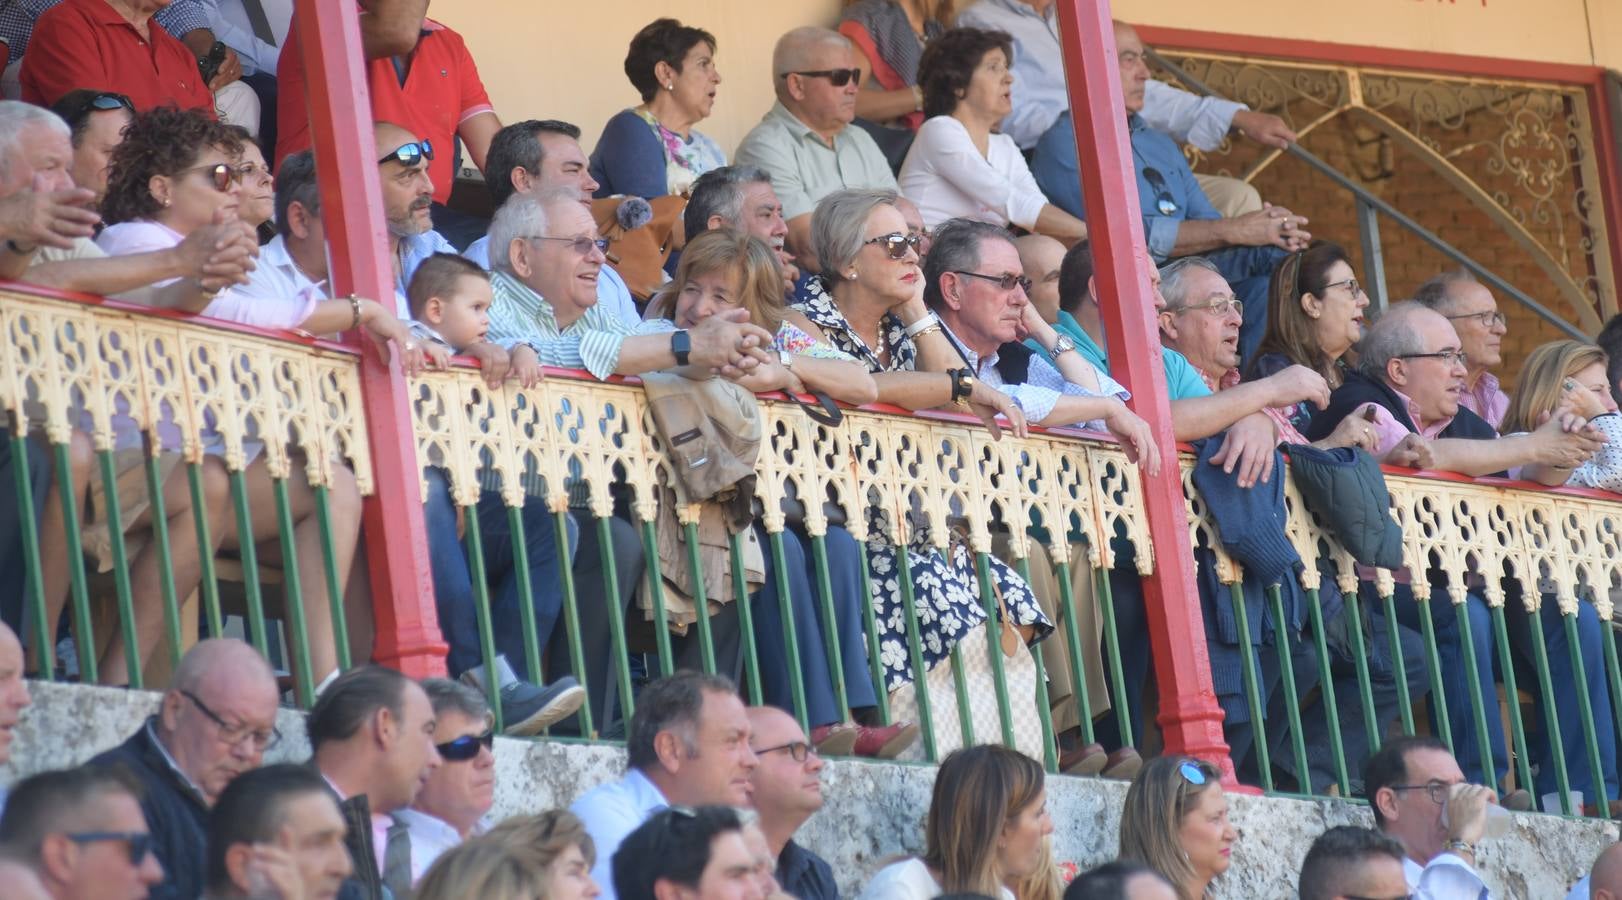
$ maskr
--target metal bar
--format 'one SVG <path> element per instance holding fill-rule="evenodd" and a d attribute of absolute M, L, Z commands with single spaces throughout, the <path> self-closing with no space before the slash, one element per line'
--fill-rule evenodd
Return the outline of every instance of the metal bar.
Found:
<path fill-rule="evenodd" d="M 634 711 L 634 701 L 626 640 L 624 613 L 620 605 L 620 597 L 610 516 L 596 519 L 604 582 L 606 609 L 608 614 L 611 649 L 618 679 L 622 720 L 628 724 Z"/>
<path fill-rule="evenodd" d="M 1479 762 L 1485 777 L 1496 782 L 1496 771 L 1493 747 L 1490 740 L 1486 717 L 1487 712 L 1477 667 L 1473 630 L 1467 602 L 1453 604 L 1459 624 L 1460 639 L 1467 684 L 1471 694 L 1470 705 L 1477 737 Z M 1494 782 L 1493 789 L 1498 790 L 1502 787 Z"/>
<path fill-rule="evenodd" d="M 1510 647 L 1503 606 L 1493 606 L 1491 610 L 1493 631 L 1506 697 L 1506 705 L 1510 721 L 1512 737 L 1512 755 L 1519 784 L 1530 790 L 1533 784 L 1530 768 L 1530 760 L 1519 702 L 1517 678 L 1513 661 L 1510 655 Z"/>
<path fill-rule="evenodd" d="M 880 723 L 886 727 L 891 724 L 884 665 L 876 625 L 875 606 L 872 595 L 867 544 L 865 540 L 856 542 L 861 561 L 860 579 L 863 620 L 868 651 L 870 675 L 873 682 Z"/>
<path fill-rule="evenodd" d="M 1390 302 L 1384 265 L 1377 210 L 1360 197 L 1355 200 L 1366 283 L 1364 287 L 1377 314 L 1384 312 Z"/>
<path fill-rule="evenodd" d="M 318 520 L 324 575 L 327 587 L 334 643 L 339 671 L 347 671 L 352 664 L 344 603 L 344 593 L 338 574 L 335 544 L 331 527 L 328 488 L 323 485 L 313 485 L 313 491 L 316 515 Z"/>
<path fill-rule="evenodd" d="M 571 669 L 578 683 L 588 690 L 588 701 L 582 704 L 577 714 L 581 736 L 588 739 L 595 737 L 592 712 L 592 698 L 589 694 L 591 690 L 606 691 L 607 685 L 592 685 L 586 675 L 585 658 L 580 626 L 575 583 L 571 563 L 573 549 L 569 545 L 569 512 L 561 510 L 554 514 L 554 527 L 558 558 L 563 563 L 560 567 L 563 599 L 563 612 L 571 659 Z M 613 594 L 607 601 L 611 604 L 617 601 Z"/>
<path fill-rule="evenodd" d="M 144 459 L 146 477 L 150 500 L 150 518 L 154 542 L 151 552 L 156 554 L 164 621 L 171 671 L 178 666 L 183 652 L 182 644 L 183 640 L 179 606 L 173 574 L 172 563 L 173 556 L 158 457 L 148 452 Z M 198 553 L 205 552 L 202 547 Z"/>
<path fill-rule="evenodd" d="M 1558 714 L 1554 700 L 1543 627 L 1538 611 L 1528 611 L 1528 618 L 1531 628 L 1534 665 L 1540 687 L 1540 695 L 1551 758 L 1554 768 L 1562 812 L 1568 816 L 1573 815 L 1570 792 L 1570 786 L 1561 734 L 1559 729 Z"/>
<path fill-rule="evenodd" d="M 1159 720 L 1167 753 L 1191 755 L 1218 763 L 1230 788 L 1236 784 L 1222 728 L 1222 712 L 1215 695 L 1202 617 L 1197 605 L 1186 601 L 1198 593 L 1164 370 L 1160 360 L 1158 325 L 1148 277 L 1149 254 L 1145 243 L 1108 0 L 1059 0 L 1056 7 L 1083 193 L 1100 296 L 1113 298 L 1102 311 L 1114 373 L 1132 394 L 1131 408 L 1149 423 L 1161 455 L 1161 475 L 1152 479 L 1139 467 L 1148 540 L 1155 549 L 1154 571 L 1143 579 L 1146 616 L 1160 696 Z"/>
<path fill-rule="evenodd" d="M 219 637 L 223 631 L 223 623 L 213 551 L 215 544 L 211 536 L 211 529 L 207 514 L 206 494 L 202 482 L 202 468 L 200 463 L 188 462 L 186 466 L 194 524 L 197 536 L 200 570 L 200 590 L 209 637 Z"/>
<path fill-rule="evenodd" d="M 949 659 L 953 681 L 960 731 L 961 746 L 967 747 L 980 743 L 976 740 L 972 709 L 970 709 L 966 676 L 962 659 L 962 645 L 959 641 L 950 648 Z"/>
<path fill-rule="evenodd" d="M 716 671 L 716 662 L 709 619 L 707 593 L 703 577 L 704 571 L 699 551 L 699 539 L 696 521 L 686 523 L 685 532 L 690 570 L 694 573 L 694 602 L 697 630 L 699 635 L 703 672 L 713 675 Z"/>
<path fill-rule="evenodd" d="M 1037 709 L 1042 729 L 1044 768 L 1050 774 L 1057 774 L 1059 757 L 1051 712 L 1051 700 L 1048 689 L 1042 641 L 1032 645 L 1029 650 L 1036 668 Z M 1030 569 L 1028 557 L 1016 557 L 1016 570 L 1025 583 L 1030 584 Z M 1067 606 L 1065 612 L 1067 620 L 1071 617 Z"/>
<path fill-rule="evenodd" d="M 19 506 L 18 513 L 26 573 L 30 587 L 26 597 L 35 628 L 34 639 L 40 679 L 54 680 L 55 669 L 54 636 L 56 622 L 49 621 L 44 593 L 43 572 L 32 483 L 29 472 L 28 453 L 28 440 L 25 432 L 15 429 L 11 437 L 12 465 Z"/>
<path fill-rule="evenodd" d="M 1279 658 L 1282 688 L 1284 692 L 1286 719 L 1290 730 L 1292 747 L 1298 772 L 1297 778 L 1302 793 L 1309 794 L 1313 792 L 1306 754 L 1300 714 L 1300 705 L 1293 665 L 1292 651 L 1286 630 L 1281 590 L 1278 585 L 1268 585 L 1267 590 L 1273 613 L 1275 648 Z"/>
<path fill-rule="evenodd" d="M 1331 662 L 1321 608 L 1319 589 L 1308 589 L 1307 594 L 1309 616 L 1319 674 L 1319 688 L 1325 711 L 1330 738 L 1332 759 L 1341 796 L 1347 797 L 1351 796 L 1349 772 L 1346 765 L 1342 734 L 1340 728 L 1338 703 L 1331 670 Z"/>
<path fill-rule="evenodd" d="M 253 537 L 252 522 L 244 476 L 240 471 L 229 472 L 231 496 L 237 524 L 238 546 L 243 572 L 243 583 L 248 615 L 248 624 L 252 642 L 262 656 L 269 657 L 266 627 L 257 559 L 257 551 Z"/>
<path fill-rule="evenodd" d="M 305 709 L 313 704 L 313 682 L 308 633 L 303 606 L 303 599 L 297 557 L 293 518 L 285 480 L 281 478 L 272 479 L 283 568 L 283 594 L 292 653 L 297 698 L 300 706 Z"/>
<path fill-rule="evenodd" d="M 1455 752 L 1448 707 L 1443 688 L 1438 649 L 1428 597 L 1422 598 L 1415 594 L 1413 601 L 1417 604 L 1431 689 L 1430 701 L 1441 739 L 1451 752 Z"/>
<path fill-rule="evenodd" d="M 493 726 L 496 733 L 502 733 L 505 727 L 500 700 L 500 692 L 495 663 L 496 654 L 489 602 L 487 576 L 482 549 L 482 531 L 475 506 L 464 507 L 466 554 L 471 578 L 484 670 L 483 682 L 494 722 Z"/>
<path fill-rule="evenodd" d="M 641 528 L 644 553 L 645 575 L 655 614 L 654 629 L 661 676 L 670 676 L 674 670 L 674 660 L 667 611 L 664 598 L 663 580 L 659 564 L 657 538 L 652 521 L 644 521 Z M 695 570 L 693 574 L 695 581 L 702 578 L 702 570 Z"/>
<path fill-rule="evenodd" d="M 1387 594 L 1381 597 L 1387 630 L 1387 634 L 1395 676 L 1399 710 L 1404 734 L 1412 737 L 1416 732 L 1407 677 L 1407 673 L 1399 631 L 1399 624 L 1396 616 L 1394 594 Z"/>
<path fill-rule="evenodd" d="M 365 59 L 356 5 L 343 0 L 295 0 L 293 23 L 301 50 L 330 266 L 330 283 L 334 296 L 356 295 L 385 302 L 396 295 L 387 243 Z M 361 409 L 365 413 L 376 490 L 363 502 L 363 518 L 375 618 L 374 658 L 415 678 L 444 675 L 447 647 L 439 630 L 420 489 L 421 478 L 408 387 L 397 364 L 366 346 L 360 355 Z"/>
<path fill-rule="evenodd" d="M 1297 143 L 1289 143 L 1286 148 L 1288 152 L 1355 196 L 1360 204 L 1385 215 L 1493 288 L 1507 295 L 1575 340 L 1588 341 L 1589 336 L 1525 293 L 1379 197 L 1373 194 Z M 1201 81 L 1151 49 L 1146 49 L 1146 56 L 1197 92 L 1209 96 L 1216 96 L 1215 92 Z"/>
<path fill-rule="evenodd" d="M 537 621 L 535 617 L 533 586 L 530 579 L 527 549 L 527 533 L 523 522 L 523 506 L 506 506 L 510 539 L 512 546 L 512 570 L 517 579 L 519 609 L 526 664 L 530 682 L 540 684 L 544 682 Z M 566 553 L 559 558 L 565 562 L 559 568 L 567 568 L 569 557 Z M 470 515 L 476 514 L 476 508 L 468 510 Z"/>
<path fill-rule="evenodd" d="M 1578 634 L 1577 615 L 1573 613 L 1566 613 L 1562 616 L 1571 660 L 1573 680 L 1577 689 L 1580 718 L 1585 740 L 1591 779 L 1590 791 L 1599 818 L 1606 819 L 1610 817 L 1604 770 L 1599 751 L 1596 726 L 1587 686 L 1586 667 Z"/>
<path fill-rule="evenodd" d="M 786 569 L 783 533 L 779 532 L 768 532 L 768 536 L 783 639 L 794 713 L 804 731 L 808 736 L 813 728 L 808 720 L 807 703 L 797 642 L 797 630 L 794 623 L 793 599 L 790 595 L 789 579 Z"/>
<path fill-rule="evenodd" d="M 131 587 L 128 559 L 123 532 L 123 516 L 118 495 L 117 477 L 111 450 L 98 450 L 96 455 L 104 490 L 105 508 L 102 512 L 109 534 L 117 606 L 124 649 L 129 686 L 139 690 L 142 686 L 142 649 L 140 645 Z"/>
<path fill-rule="evenodd" d="M 824 535 L 811 535 L 810 539 L 817 579 L 818 610 L 820 614 L 822 631 L 828 662 L 828 668 L 837 710 L 842 717 L 848 715 L 851 709 L 844 676 L 842 650 L 837 619 L 833 603 L 831 580 L 826 549 L 826 541 Z"/>
<path fill-rule="evenodd" d="M 1128 703 L 1113 603 L 1113 598 L 1108 569 L 1098 568 L 1094 570 L 1096 592 L 1104 627 L 1104 641 L 1110 669 L 1110 684 L 1113 690 L 1113 704 L 1123 747 L 1136 747 L 1136 734 L 1132 727 L 1132 714 Z M 1200 646 L 1204 647 L 1204 636 L 1202 632 Z"/>
<path fill-rule="evenodd" d="M 1365 735 L 1368 741 L 1370 754 L 1378 751 L 1383 742 L 1383 730 L 1376 711 L 1368 665 L 1368 653 L 1364 641 L 1360 597 L 1357 589 L 1343 594 L 1344 607 L 1347 618 L 1347 628 L 1352 647 L 1352 653 L 1359 690 L 1359 699 L 1364 722 Z M 1403 680 L 1402 669 L 1398 667 L 1398 681 Z"/>
<path fill-rule="evenodd" d="M 1240 638 L 1239 647 L 1243 685 L 1251 720 L 1252 746 L 1257 758 L 1257 764 L 1264 791 L 1271 792 L 1274 788 L 1270 759 L 1270 749 L 1266 735 L 1258 672 L 1258 664 L 1252 643 L 1242 583 L 1236 581 L 1229 585 L 1230 600 Z"/>
<path fill-rule="evenodd" d="M 66 549 L 71 591 L 73 624 L 81 681 L 87 684 L 97 683 L 97 657 L 89 606 L 87 577 L 85 572 L 79 506 L 71 469 L 68 444 L 53 444 L 54 463 L 58 488 L 62 502 Z M 41 648 L 42 652 L 54 653 L 54 623 L 50 623 L 53 631 L 53 640 L 51 644 Z"/>
<path fill-rule="evenodd" d="M 729 559 L 732 579 L 733 601 L 737 609 L 744 660 L 744 670 L 747 677 L 750 705 L 759 706 L 763 704 L 758 655 L 753 624 L 752 600 L 747 591 L 747 581 L 742 559 L 741 532 L 730 535 L 729 543 Z"/>
<path fill-rule="evenodd" d="M 1016 746 L 1013 728 L 1009 695 L 1006 681 L 1001 644 L 1003 629 L 990 575 L 989 554 L 976 552 L 976 571 L 982 603 L 987 616 L 988 653 L 990 660 L 1004 746 L 1012 748 Z"/>
<path fill-rule="evenodd" d="M 913 685 L 923 738 L 925 761 L 933 763 L 939 760 L 927 682 L 928 671 L 924 664 L 919 626 L 916 610 L 909 552 L 903 544 L 894 547 L 911 667 L 913 671 Z"/>
<path fill-rule="evenodd" d="M 1083 745 L 1091 745 L 1095 740 L 1092 713 L 1084 669 L 1081 644 L 1069 563 L 1067 557 L 1053 560 L 1063 611 L 1065 637 L 1069 654 L 1069 666 L 1078 709 Z"/>
<path fill-rule="evenodd" d="M 1613 625 L 1608 621 L 1602 621 L 1603 636 L 1602 643 L 1604 662 L 1609 681 L 1609 692 L 1613 708 L 1613 727 L 1622 732 L 1622 663 L 1619 663 L 1616 645 L 1616 633 Z M 1619 734 L 1619 742 L 1622 742 L 1622 734 Z"/>

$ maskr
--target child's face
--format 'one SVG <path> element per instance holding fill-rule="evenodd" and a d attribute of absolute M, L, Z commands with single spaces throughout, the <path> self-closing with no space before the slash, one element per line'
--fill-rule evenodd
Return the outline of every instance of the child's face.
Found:
<path fill-rule="evenodd" d="M 459 350 L 484 340 L 489 326 L 488 311 L 492 301 L 492 291 L 490 283 L 486 280 L 469 276 L 459 278 L 453 293 L 439 299 L 439 322 L 431 324 L 446 341 Z"/>

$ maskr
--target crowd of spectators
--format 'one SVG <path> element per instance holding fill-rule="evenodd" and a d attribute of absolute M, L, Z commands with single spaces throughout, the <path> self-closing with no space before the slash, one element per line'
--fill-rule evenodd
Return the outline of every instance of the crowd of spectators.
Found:
<path fill-rule="evenodd" d="M 1216 769 L 1201 761 L 1138 755 L 1150 654 L 1148 613 L 1132 545 L 1116 540 L 1108 573 L 1119 665 L 1105 673 L 1092 579 L 1059 586 L 1053 563 L 1084 572 L 1084 541 L 1063 561 L 1037 546 L 1025 578 L 1006 549 L 979 560 L 965 540 L 889 521 L 907 510 L 870 510 L 865 545 L 837 518 L 817 537 L 795 516 L 775 535 L 755 509 L 736 526 L 753 549 L 746 604 L 719 603 L 705 632 L 669 635 L 673 669 L 721 672 L 627 679 L 623 633 L 667 547 L 643 540 L 621 495 L 605 521 L 574 482 L 565 516 L 530 495 L 515 509 L 490 479 L 459 506 L 445 460 L 424 460 L 424 508 L 436 605 L 450 679 L 418 683 L 376 666 L 339 672 L 335 608 L 355 626 L 371 615 L 357 559 L 361 497 L 351 468 L 334 459 L 319 491 L 303 461 L 274 471 L 256 434 L 234 455 L 209 421 L 191 479 L 172 421 L 142 431 L 121 395 L 113 400 L 113 484 L 100 477 L 89 411 L 54 458 L 38 439 L 0 447 L 75 488 L 40 492 L 40 533 L 81 525 L 88 559 L 109 566 L 124 552 L 111 528 L 141 539 L 125 563 L 132 621 L 87 650 L 110 685 L 151 660 L 164 637 L 164 596 L 190 594 L 218 552 L 275 561 L 291 547 L 302 592 L 310 767 L 259 766 L 279 740 L 277 672 L 248 645 L 215 635 L 190 647 L 144 728 L 82 769 L 38 775 L 15 788 L 0 827 L 5 852 L 59 898 L 114 877 L 167 896 L 421 895 L 604 896 L 833 896 L 833 872 L 793 835 L 820 806 L 822 756 L 894 758 L 917 752 L 921 703 L 1004 693 L 1016 748 L 961 747 L 940 765 L 923 855 L 884 866 L 866 895 L 1058 897 L 1035 706 L 1046 696 L 1063 772 L 1132 779 L 1121 824 L 1122 863 L 1075 880 L 1071 895 L 1203 894 L 1227 868 L 1235 843 Z M 770 59 L 775 102 L 731 155 L 701 131 L 722 85 L 713 33 L 664 17 L 631 36 L 623 68 L 641 103 L 611 115 L 589 155 L 574 124 L 548 119 L 502 125 L 461 36 L 427 16 L 427 0 L 368 0 L 359 14 L 394 298 L 333 296 L 296 19 L 238 21 L 204 0 L 40 0 L 0 9 L 20 100 L 0 101 L 0 276 L 238 324 L 327 335 L 356 330 L 411 376 L 467 356 L 489 385 L 535 386 L 550 366 L 754 393 L 822 394 L 833 402 L 972 412 L 995 435 L 1061 425 L 1112 436 L 1149 477 L 1166 477 L 1154 436 L 1111 373 L 1071 122 L 1051 0 L 979 0 L 960 10 L 919 0 L 852 2 L 836 30 L 805 25 L 779 37 Z M 1490 289 L 1464 270 L 1443 272 L 1373 318 L 1349 255 L 1243 184 L 1193 173 L 1181 146 L 1214 147 L 1232 133 L 1275 147 L 1295 138 L 1282 119 L 1152 80 L 1137 31 L 1114 27 L 1174 435 L 1200 455 L 1193 482 L 1229 544 L 1264 543 L 1282 502 L 1284 453 L 1606 489 L 1622 487 L 1622 327 L 1537 348 L 1519 373 L 1502 372 L 1507 321 Z M 1242 558 L 1252 628 L 1242 627 L 1201 543 L 1197 592 L 1232 761 L 1246 780 L 1276 774 L 1306 792 L 1346 779 L 1386 834 L 1331 830 L 1302 868 L 1302 896 L 1391 894 L 1396 860 L 1411 891 L 1469 878 L 1492 801 L 1523 810 L 1564 781 L 1591 806 L 1621 812 L 1604 623 L 1588 602 L 1565 620 L 1549 585 L 1488 572 L 1394 569 L 1396 605 L 1367 602 L 1368 658 L 1340 630 L 1315 654 L 1304 587 L 1287 577 L 1273 619 L 1265 553 Z M 508 735 L 577 734 L 585 703 L 598 733 L 626 738 L 629 770 L 558 812 L 493 826 L 495 712 Z M 651 298 L 632 293 L 596 205 L 627 196 L 678 202 L 679 236 Z M 1497 688 L 1510 666 L 1543 672 L 1529 784 L 1515 783 Z M 0 761 L 28 695 L 20 679 L 57 648 L 18 643 L 22 609 L 7 599 L 0 634 Z M 63 620 L 76 565 L 62 542 L 45 541 L 31 586 L 51 628 Z M 1419 738 L 1370 743 L 1422 698 L 1434 722 L 1452 712 L 1452 749 Z M 483 172 L 494 215 L 487 220 L 447 204 L 462 158 Z M 1329 572 L 1311 602 L 1338 623 L 1347 598 Z M 1002 678 L 1040 642 L 1049 680 Z M 739 698 L 748 627 L 761 708 Z M 26 593 L 9 543 L 0 553 L 7 597 Z M 1264 722 L 1299 722 L 1300 760 L 1281 752 L 1288 735 Z M 1502 593 L 1508 643 L 1495 642 L 1492 596 Z M 1077 715 L 1076 692 L 1095 694 L 1096 729 Z M 563 583 L 573 580 L 582 600 L 565 628 Z M 1373 569 L 1358 568 L 1358 594 L 1378 602 Z M 1419 583 L 1449 615 L 1423 619 Z M 483 541 L 461 540 L 472 515 Z"/>

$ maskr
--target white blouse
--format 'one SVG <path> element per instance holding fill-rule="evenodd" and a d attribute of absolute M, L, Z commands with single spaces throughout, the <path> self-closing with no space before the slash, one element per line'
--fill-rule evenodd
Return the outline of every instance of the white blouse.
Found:
<path fill-rule="evenodd" d="M 931 900 L 941 895 L 942 889 L 921 859 L 911 858 L 888 865 L 876 873 L 861 894 L 858 900 Z M 1000 892 L 1001 900 L 1015 900 L 1014 894 L 1004 886 Z"/>
<path fill-rule="evenodd" d="M 1589 424 L 1603 432 L 1607 443 L 1589 460 L 1580 465 L 1568 478 L 1567 485 L 1601 489 L 1614 492 L 1622 492 L 1622 415 L 1608 414 L 1592 418 Z"/>
<path fill-rule="evenodd" d="M 900 192 L 918 206 L 925 222 L 932 229 L 949 218 L 969 218 L 999 225 L 1013 224 L 1031 230 L 1047 201 L 1014 140 L 1003 133 L 991 133 L 986 156 L 981 156 L 964 125 L 950 115 L 932 117 L 922 124 L 901 169 L 899 181 Z"/>

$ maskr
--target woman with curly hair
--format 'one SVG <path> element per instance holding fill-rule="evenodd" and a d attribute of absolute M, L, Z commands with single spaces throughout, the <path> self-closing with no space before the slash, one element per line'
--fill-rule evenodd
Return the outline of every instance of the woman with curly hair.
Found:
<path fill-rule="evenodd" d="M 161 107 L 135 116 L 112 157 L 102 215 L 109 224 L 96 243 L 111 256 L 171 249 L 196 230 L 240 221 L 243 146 L 239 131 L 198 111 Z M 305 621 L 309 670 L 316 684 L 337 668 L 321 520 L 306 465 L 295 463 L 286 479 L 274 479 L 261 455 L 263 437 L 249 433 L 244 439 L 241 476 L 247 501 L 242 509 L 216 508 L 208 516 L 215 548 L 239 549 L 245 544 L 258 545 L 260 561 L 283 563 L 278 528 L 278 487 L 284 487 L 292 521 L 299 595 L 286 597 L 287 604 L 300 603 Z M 360 495 L 351 469 L 334 459 L 327 488 L 332 561 L 339 586 L 346 583 L 354 555 L 360 523 Z M 270 327 L 286 327 L 287 310 L 281 304 L 266 311 L 227 287 L 204 311 L 204 315 Z M 307 323 L 337 303 L 343 328 L 366 324 L 365 308 L 339 300 L 311 303 L 309 312 L 294 310 L 292 324 Z M 223 411 L 204 406 L 206 467 L 218 467 L 226 450 L 214 424 Z M 243 360 L 216 360 L 223 378 L 245 369 Z M 251 433 L 256 425 L 250 420 L 242 426 Z"/>

